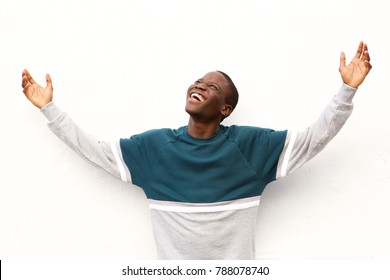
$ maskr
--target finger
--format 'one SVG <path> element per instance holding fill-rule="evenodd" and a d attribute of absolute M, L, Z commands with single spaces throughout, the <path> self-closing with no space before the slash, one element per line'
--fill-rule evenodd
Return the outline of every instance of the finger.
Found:
<path fill-rule="evenodd" d="M 23 76 L 21 86 L 24 88 L 28 83 L 29 85 L 29 82 L 26 76 Z"/>
<path fill-rule="evenodd" d="M 26 87 L 32 86 L 32 85 L 26 76 L 25 75 L 22 79 L 22 84 L 21 84 L 23 88 L 28 88 Z"/>
<path fill-rule="evenodd" d="M 24 83 L 24 86 L 22 83 L 23 91 L 23 92 L 28 99 L 32 94 L 34 91 L 33 85 L 30 84 L 28 80 L 27 82 Z"/>
<path fill-rule="evenodd" d="M 51 78 L 49 74 L 46 74 L 46 81 L 47 87 L 53 89 L 52 82 Z"/>
<path fill-rule="evenodd" d="M 370 61 L 370 58 L 367 45 L 365 42 L 363 45 L 362 55 L 361 58 L 364 62 L 366 60 Z"/>
<path fill-rule="evenodd" d="M 354 57 L 359 59 L 361 57 L 363 50 L 363 48 L 364 44 L 362 40 L 359 44 L 358 49 L 355 55 L 356 56 Z"/>
<path fill-rule="evenodd" d="M 346 53 L 342 52 L 340 54 L 340 62 L 339 71 L 340 71 L 344 68 L 346 67 L 346 59 L 345 54 Z"/>
<path fill-rule="evenodd" d="M 27 76 L 28 70 L 26 69 L 25 68 L 22 72 L 22 77 Z"/>
<path fill-rule="evenodd" d="M 366 61 L 370 62 L 370 56 L 368 52 L 369 51 L 364 51 L 363 55 L 363 59 Z"/>
<path fill-rule="evenodd" d="M 366 43 L 363 44 L 364 51 L 368 51 L 368 47 Z"/>
<path fill-rule="evenodd" d="M 31 85 L 27 85 L 27 86 L 23 88 L 23 92 L 26 96 L 27 98 L 31 95 L 32 91 L 29 89 L 31 89 Z"/>
<path fill-rule="evenodd" d="M 371 70 L 372 66 L 369 61 L 366 60 L 365 62 L 365 66 L 367 74 L 370 70 Z"/>
<path fill-rule="evenodd" d="M 22 84 L 21 84 L 24 89 L 25 86 L 28 82 L 28 80 L 26 76 L 27 75 L 26 72 L 28 70 L 23 70 L 22 75 Z"/>
<path fill-rule="evenodd" d="M 32 86 L 32 85 L 27 78 L 28 77 L 24 77 L 22 80 L 22 85 L 23 89 L 27 89 L 28 87 Z"/>
<path fill-rule="evenodd" d="M 24 73 L 28 80 L 31 84 L 35 84 L 36 83 L 35 81 L 30 74 L 26 68 L 24 71 Z"/>
<path fill-rule="evenodd" d="M 365 60 L 371 61 L 370 60 L 370 56 L 368 50 L 367 44 L 364 44 L 363 56 L 361 57 Z"/>

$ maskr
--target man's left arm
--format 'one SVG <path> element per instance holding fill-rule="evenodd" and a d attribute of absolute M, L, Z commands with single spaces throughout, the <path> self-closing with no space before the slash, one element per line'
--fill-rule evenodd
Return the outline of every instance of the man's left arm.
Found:
<path fill-rule="evenodd" d="M 345 54 L 342 52 L 340 56 L 340 64 L 339 71 L 342 77 L 343 83 L 338 94 L 334 97 L 314 124 L 302 131 L 296 132 L 292 131 L 288 131 L 285 143 L 284 148 L 279 158 L 276 177 L 279 178 L 287 175 L 297 169 L 316 155 L 327 145 L 340 130 L 352 112 L 353 106 L 352 100 L 358 87 L 360 86 L 371 69 L 370 58 L 366 43 L 360 42 L 357 52 L 349 65 L 346 65 Z"/>

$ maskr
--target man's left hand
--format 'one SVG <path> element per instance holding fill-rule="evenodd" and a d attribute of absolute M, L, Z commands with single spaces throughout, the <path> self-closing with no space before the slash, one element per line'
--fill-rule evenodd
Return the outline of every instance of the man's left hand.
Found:
<path fill-rule="evenodd" d="M 346 58 L 344 52 L 341 52 L 340 57 L 340 64 L 339 71 L 341 75 L 343 82 L 348 85 L 354 88 L 358 88 L 362 83 L 370 71 L 372 67 L 370 63 L 370 56 L 368 51 L 367 44 L 362 41 L 359 46 L 354 58 L 352 60 L 349 65 L 346 65 Z"/>

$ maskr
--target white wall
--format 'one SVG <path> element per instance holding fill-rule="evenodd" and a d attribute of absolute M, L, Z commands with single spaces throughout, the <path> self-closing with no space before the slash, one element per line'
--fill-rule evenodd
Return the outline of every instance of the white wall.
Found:
<path fill-rule="evenodd" d="M 359 40 L 367 41 L 372 59 L 373 69 L 355 98 L 355 111 L 343 130 L 319 156 L 295 173 L 268 186 L 263 196 L 258 218 L 257 257 L 268 259 L 323 259 L 327 258 L 376 259 L 390 258 L 390 171 L 389 76 L 390 40 L 388 33 L 389 19 L 385 1 L 342 0 L 338 1 L 303 0 L 287 1 L 215 1 L 195 0 L 191 1 L 63 0 L 15 0 L 0 2 L 0 73 L 2 104 L 0 112 L 2 132 L 1 143 L 0 220 L 0 258 L 54 259 L 73 258 L 152 259 L 156 257 L 147 203 L 141 189 L 120 182 L 82 160 L 47 129 L 45 117 L 25 99 L 20 86 L 22 70 L 27 67 L 39 83 L 45 84 L 44 76 L 48 71 L 53 78 L 55 102 L 85 130 L 102 139 L 124 137 L 153 128 L 185 126 L 188 118 L 184 110 L 185 96 L 188 85 L 207 72 L 218 69 L 227 72 L 234 80 L 240 92 L 240 101 L 235 113 L 224 123 L 252 125 L 282 129 L 309 125 L 339 88 L 341 81 L 338 71 L 340 51 L 345 50 L 348 62 L 355 53 Z"/>

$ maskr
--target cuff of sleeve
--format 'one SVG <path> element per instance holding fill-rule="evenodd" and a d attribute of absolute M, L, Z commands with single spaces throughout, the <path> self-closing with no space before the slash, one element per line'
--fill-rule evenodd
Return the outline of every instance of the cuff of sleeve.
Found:
<path fill-rule="evenodd" d="M 50 102 L 40 109 L 41 113 L 46 117 L 49 122 L 52 122 L 60 116 L 62 112 L 56 105 L 52 100 L 51 102 Z"/>
<path fill-rule="evenodd" d="M 340 89 L 338 94 L 338 98 L 342 101 L 346 102 L 347 103 L 352 103 L 352 99 L 353 99 L 357 90 L 357 88 L 355 88 L 351 87 L 344 83 L 342 83 L 342 85 Z"/>

